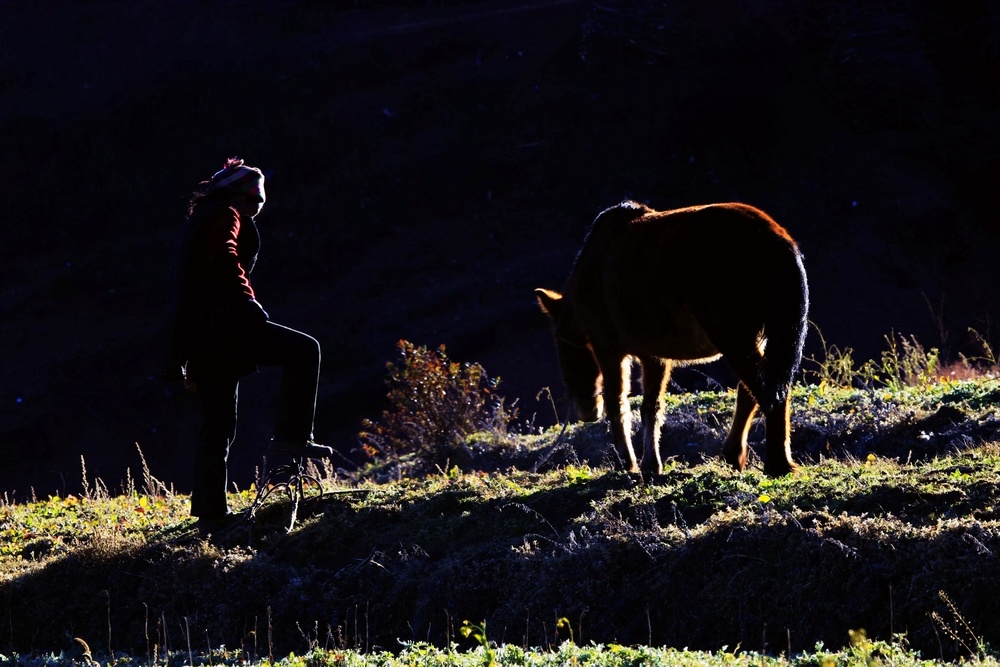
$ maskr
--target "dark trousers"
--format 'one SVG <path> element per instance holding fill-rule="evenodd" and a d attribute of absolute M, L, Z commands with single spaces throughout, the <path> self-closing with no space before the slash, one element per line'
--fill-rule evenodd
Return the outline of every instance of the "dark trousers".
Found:
<path fill-rule="evenodd" d="M 320 363 L 320 345 L 315 339 L 305 334 L 274 323 L 269 322 L 253 330 L 241 344 L 241 348 L 256 365 L 282 367 L 282 376 L 277 405 L 274 439 L 304 442 L 312 438 Z M 199 434 L 196 461 L 195 482 L 191 498 L 191 515 L 216 518 L 226 514 L 227 462 L 229 449 L 236 435 L 239 376 L 206 366 L 196 379 L 198 391 L 202 398 L 203 421 Z"/>

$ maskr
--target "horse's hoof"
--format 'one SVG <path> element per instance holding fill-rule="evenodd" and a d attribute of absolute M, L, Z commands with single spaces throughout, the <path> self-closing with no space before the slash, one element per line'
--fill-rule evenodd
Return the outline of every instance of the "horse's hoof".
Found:
<path fill-rule="evenodd" d="M 662 477 L 662 471 L 658 472 L 654 470 L 644 470 L 641 474 L 641 479 L 643 484 L 648 486 L 654 483 L 654 482 Z"/>
<path fill-rule="evenodd" d="M 747 459 L 746 455 L 735 454 L 723 452 L 722 456 L 722 460 L 741 473 L 746 469 Z"/>
<path fill-rule="evenodd" d="M 765 475 L 773 478 L 782 477 L 793 474 L 798 470 L 798 466 L 795 464 L 787 461 L 783 461 L 777 464 L 771 465 L 765 462 L 764 471 Z"/>
<path fill-rule="evenodd" d="M 645 459 L 640 462 L 640 469 L 644 477 L 652 477 L 661 476 L 663 473 L 663 467 L 661 462 L 655 460 L 651 456 L 649 460 Z"/>

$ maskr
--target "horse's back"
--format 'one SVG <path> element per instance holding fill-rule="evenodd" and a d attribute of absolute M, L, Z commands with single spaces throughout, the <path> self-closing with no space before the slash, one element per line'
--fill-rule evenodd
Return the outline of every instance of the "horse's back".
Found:
<path fill-rule="evenodd" d="M 634 220 L 634 226 L 629 229 L 642 242 L 650 242 L 649 236 L 659 236 L 662 242 L 688 243 L 697 245 L 701 250 L 721 252 L 726 251 L 748 253 L 761 250 L 769 244 L 779 247 L 796 246 L 795 242 L 788 231 L 762 210 L 743 203 L 720 203 L 663 211 L 650 212 Z M 736 245 L 733 241 L 741 241 L 749 245 Z"/>
<path fill-rule="evenodd" d="M 739 286 L 734 284 L 733 273 L 750 273 L 759 277 L 773 270 L 778 270 L 798 253 L 797 245 L 788 232 L 763 211 L 743 203 L 723 203 L 660 211 L 639 205 L 614 207 L 602 213 L 596 220 L 575 267 L 577 274 L 591 274 L 585 281 L 592 284 L 598 282 L 621 293 L 637 292 L 642 301 L 665 299 L 701 298 L 702 294 L 739 291 Z"/>
<path fill-rule="evenodd" d="M 659 355 L 679 359 L 696 359 L 717 353 L 711 342 L 725 335 L 724 328 L 744 337 L 763 328 L 767 314 L 761 306 L 761 294 L 804 290 L 797 247 L 789 233 L 762 210 L 742 203 L 725 203 L 658 211 L 637 204 L 610 208 L 599 216 L 577 261 L 574 298 L 593 333 L 618 339 L 628 348 L 654 348 Z"/>

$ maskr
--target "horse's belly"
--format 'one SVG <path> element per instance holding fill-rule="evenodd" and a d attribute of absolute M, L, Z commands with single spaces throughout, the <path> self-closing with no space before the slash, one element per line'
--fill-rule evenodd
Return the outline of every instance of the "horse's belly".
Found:
<path fill-rule="evenodd" d="M 646 348 L 646 352 L 655 356 L 671 360 L 692 362 L 707 361 L 717 358 L 721 353 L 708 339 L 693 338 L 682 340 L 669 338 L 651 341 L 640 347 Z"/>
<path fill-rule="evenodd" d="M 658 321 L 650 322 L 648 327 L 639 327 L 632 332 L 630 343 L 634 349 L 634 353 L 651 355 L 663 358 L 681 361 L 697 361 L 708 360 L 718 357 L 720 353 L 702 326 L 692 317 L 675 316 L 667 318 L 658 318 Z"/>

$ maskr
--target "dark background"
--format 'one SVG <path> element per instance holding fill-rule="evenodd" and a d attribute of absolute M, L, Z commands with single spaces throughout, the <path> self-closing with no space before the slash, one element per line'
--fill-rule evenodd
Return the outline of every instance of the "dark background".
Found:
<path fill-rule="evenodd" d="M 908 334 L 951 355 L 979 353 L 966 332 L 972 326 L 998 349 L 1000 224 L 992 206 L 1000 177 L 1000 8 L 996 2 L 757 1 L 659 2 L 526 0 L 514 2 L 216 2 L 137 0 L 133 2 L 3 2 L 0 23 L 0 187 L 5 221 L 0 268 L 0 488 L 18 498 L 79 490 L 83 456 L 89 473 L 116 487 L 128 468 L 139 477 L 139 443 L 154 475 L 186 491 L 198 411 L 197 398 L 161 381 L 163 326 L 171 295 L 168 271 L 190 191 L 234 154 L 266 170 L 268 203 L 258 220 L 264 242 L 253 285 L 274 320 L 316 335 L 325 352 L 316 434 L 349 454 L 362 418 L 379 415 L 385 367 L 400 337 L 428 347 L 444 343 L 453 359 L 481 362 L 535 425 L 555 421 L 542 387 L 562 392 L 548 329 L 531 296 L 534 286 L 560 287 L 590 222 L 600 210 L 628 197 L 662 208 L 731 199 L 766 209 L 801 242 L 811 282 L 813 319 L 829 344 L 853 348 L 858 360 L 878 355 L 889 332 Z M 234 482 L 245 488 L 268 435 L 277 376 L 266 370 L 242 383 L 240 435 L 231 458 Z M 722 271 L 710 246 L 676 250 L 704 256 L 704 272 Z M 704 381 L 700 373 L 679 373 L 681 387 Z M 813 332 L 807 355 L 820 349 Z"/>

